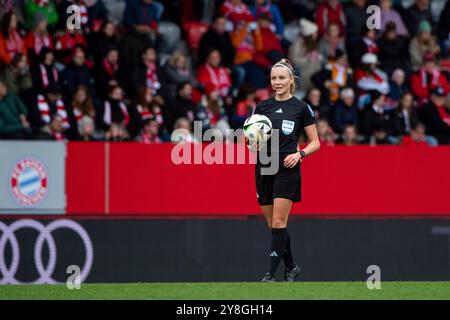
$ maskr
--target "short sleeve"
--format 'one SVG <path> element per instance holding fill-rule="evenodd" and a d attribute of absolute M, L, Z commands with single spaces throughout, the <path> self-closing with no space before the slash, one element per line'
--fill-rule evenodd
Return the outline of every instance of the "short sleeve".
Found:
<path fill-rule="evenodd" d="M 305 127 L 310 125 L 316 123 L 316 119 L 313 111 L 309 104 L 305 103 L 301 117 L 301 121 L 302 127 Z"/>
<path fill-rule="evenodd" d="M 261 114 L 261 102 L 257 104 L 253 111 L 252 115 L 255 114 Z"/>

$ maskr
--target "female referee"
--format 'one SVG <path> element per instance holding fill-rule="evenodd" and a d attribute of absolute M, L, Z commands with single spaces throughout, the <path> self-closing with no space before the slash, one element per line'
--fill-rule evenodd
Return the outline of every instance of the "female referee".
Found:
<path fill-rule="evenodd" d="M 279 169 L 274 175 L 261 175 L 261 168 L 270 165 L 262 164 L 258 155 L 255 170 L 255 176 L 258 202 L 272 232 L 272 236 L 270 256 L 270 266 L 266 274 L 261 281 L 266 282 L 275 282 L 275 274 L 278 266 L 283 258 L 286 267 L 285 272 L 285 281 L 293 282 L 300 273 L 300 269 L 293 259 L 289 235 L 287 231 L 288 218 L 293 202 L 301 201 L 301 185 L 300 162 L 320 148 L 320 144 L 316 127 L 314 114 L 310 106 L 294 96 L 296 86 L 294 72 L 291 64 L 288 59 L 283 59 L 273 65 L 270 73 L 271 85 L 275 94 L 272 98 L 262 101 L 256 106 L 254 113 L 265 115 L 271 120 L 273 129 L 279 129 L 279 134 L 271 137 L 265 146 L 270 157 L 279 155 Z M 304 128 L 309 141 L 308 145 L 301 151 L 298 147 L 298 140 L 301 128 Z M 271 145 L 270 139 L 274 139 L 279 136 L 279 150 L 269 150 Z"/>

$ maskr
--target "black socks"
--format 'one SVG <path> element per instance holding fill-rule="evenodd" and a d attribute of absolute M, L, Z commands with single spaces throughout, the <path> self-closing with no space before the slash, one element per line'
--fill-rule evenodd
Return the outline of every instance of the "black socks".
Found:
<path fill-rule="evenodd" d="M 281 228 L 277 229 L 272 227 L 272 240 L 270 256 L 270 262 L 271 260 L 269 272 L 274 275 L 279 264 L 284 255 L 287 244 L 287 228 Z"/>
<path fill-rule="evenodd" d="M 289 233 L 287 233 L 287 239 L 286 248 L 283 255 L 283 258 L 286 268 L 291 269 L 293 269 L 295 266 L 291 250 Z"/>

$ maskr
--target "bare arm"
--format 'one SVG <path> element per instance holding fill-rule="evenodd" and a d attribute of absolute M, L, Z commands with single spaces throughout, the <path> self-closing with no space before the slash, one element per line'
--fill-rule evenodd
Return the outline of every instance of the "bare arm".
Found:
<path fill-rule="evenodd" d="M 315 152 L 320 149 L 320 143 L 316 126 L 315 124 L 310 124 L 312 125 L 307 126 L 304 128 L 309 141 L 308 145 L 303 149 L 303 150 L 307 156 Z M 300 152 L 296 152 L 287 156 L 284 160 L 284 165 L 288 168 L 292 168 L 296 165 L 298 161 L 302 162 L 303 160 L 301 157 Z"/>

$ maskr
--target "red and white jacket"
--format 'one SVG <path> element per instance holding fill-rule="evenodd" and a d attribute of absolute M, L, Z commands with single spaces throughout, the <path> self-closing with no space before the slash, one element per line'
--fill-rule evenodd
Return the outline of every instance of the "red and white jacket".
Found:
<path fill-rule="evenodd" d="M 215 88 L 215 89 L 219 91 L 222 97 L 227 96 L 230 90 L 232 84 L 229 70 L 225 68 L 221 67 L 217 67 L 213 68 L 207 62 L 198 69 L 198 73 L 197 77 L 199 82 L 206 87 L 209 83 L 210 86 L 212 84 Z"/>

